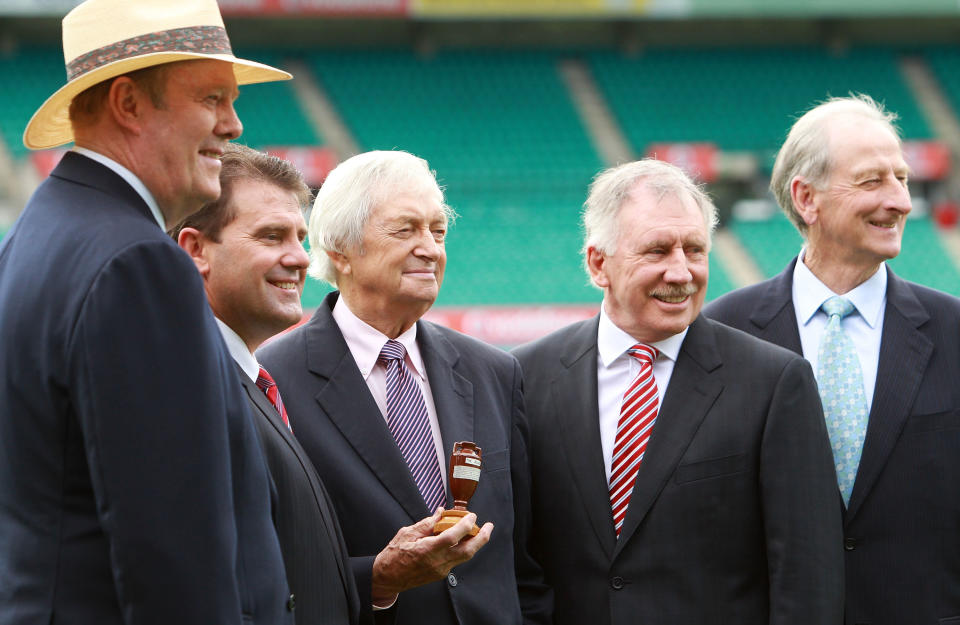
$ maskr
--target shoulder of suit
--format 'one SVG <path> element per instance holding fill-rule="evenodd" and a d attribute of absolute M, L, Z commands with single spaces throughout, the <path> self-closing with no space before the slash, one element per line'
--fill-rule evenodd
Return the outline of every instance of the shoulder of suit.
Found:
<path fill-rule="evenodd" d="M 511 362 L 515 360 L 509 353 L 497 347 L 455 330 L 426 320 L 421 320 L 419 331 L 424 332 L 428 337 L 432 334 L 442 337 L 458 350 L 461 354 L 504 362 Z"/>
<path fill-rule="evenodd" d="M 526 359 L 538 356 L 553 354 L 557 354 L 569 346 L 571 341 L 580 334 L 590 331 L 590 326 L 597 327 L 597 316 L 585 320 L 573 323 L 556 330 L 543 337 L 516 347 L 511 351 L 522 363 Z M 592 341 L 596 342 L 595 334 Z"/>
<path fill-rule="evenodd" d="M 766 293 L 772 282 L 777 278 L 771 278 L 761 282 L 731 291 L 713 300 L 705 305 L 702 312 L 707 317 L 722 321 L 730 321 L 744 316 L 747 310 L 753 309 L 761 296 Z"/>
<path fill-rule="evenodd" d="M 788 349 L 767 341 L 708 317 L 701 317 L 700 321 L 710 327 L 722 355 L 728 354 L 736 350 L 751 354 L 751 357 L 764 359 L 764 362 L 777 361 L 803 360 L 802 356 Z"/>
<path fill-rule="evenodd" d="M 939 312 L 946 310 L 956 312 L 960 312 L 960 298 L 939 290 L 913 282 L 901 279 L 900 282 L 912 291 L 919 301 L 928 307 L 928 311 L 931 315 L 935 315 Z"/>

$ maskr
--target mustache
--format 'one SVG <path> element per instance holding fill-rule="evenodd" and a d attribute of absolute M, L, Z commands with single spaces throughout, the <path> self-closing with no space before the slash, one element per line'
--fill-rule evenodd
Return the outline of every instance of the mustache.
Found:
<path fill-rule="evenodd" d="M 692 283 L 686 283 L 688 284 L 663 287 L 656 289 L 648 294 L 652 297 L 661 298 L 679 298 L 691 296 L 698 292 L 698 287 Z"/>

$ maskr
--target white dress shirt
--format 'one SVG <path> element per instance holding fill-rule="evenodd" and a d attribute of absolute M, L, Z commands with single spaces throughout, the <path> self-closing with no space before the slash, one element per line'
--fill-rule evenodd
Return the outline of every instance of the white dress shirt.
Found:
<path fill-rule="evenodd" d="M 882 264 L 873 276 L 842 296 L 850 301 L 856 309 L 840 322 L 856 349 L 862 371 L 864 390 L 867 402 L 867 414 L 871 410 L 876 380 L 886 300 L 887 274 L 886 264 Z M 819 308 L 828 299 L 837 295 L 819 280 L 803 262 L 804 251 L 802 250 L 793 273 L 792 297 L 804 357 L 811 363 L 813 371 L 817 372 L 819 344 L 829 317 Z"/>
<path fill-rule="evenodd" d="M 601 306 L 598 334 L 598 352 L 597 356 L 599 421 L 601 444 L 607 480 L 609 484 L 611 472 L 612 455 L 623 396 L 640 371 L 640 363 L 626 352 L 638 341 L 614 324 Z M 659 353 L 653 365 L 653 371 L 661 407 L 682 343 L 687 333 L 687 329 L 680 333 L 651 344 Z"/>
<path fill-rule="evenodd" d="M 255 383 L 259 377 L 260 366 L 254 355 L 250 352 L 245 343 L 226 323 L 222 322 L 219 318 L 215 318 L 216 321 L 229 352 L 232 357 L 244 373 L 248 377 Z"/>
<path fill-rule="evenodd" d="M 386 374 L 386 367 L 377 362 L 380 352 L 389 338 L 385 335 L 360 319 L 350 310 L 342 295 L 335 304 L 332 314 L 363 377 L 385 421 L 387 417 Z M 406 351 L 405 363 L 420 387 L 425 403 L 444 487 L 446 488 L 448 479 L 447 473 L 448 457 L 443 448 L 441 435 L 437 413 L 425 367 L 416 339 L 417 325 L 413 326 L 395 339 L 403 345 Z"/>
<path fill-rule="evenodd" d="M 147 188 L 137 176 L 131 171 L 110 158 L 86 148 L 78 147 L 74 147 L 72 150 L 97 162 L 107 167 L 119 175 L 129 184 L 130 184 L 146 203 L 155 219 L 162 230 L 166 231 L 166 226 L 164 218 L 155 199 Z"/>

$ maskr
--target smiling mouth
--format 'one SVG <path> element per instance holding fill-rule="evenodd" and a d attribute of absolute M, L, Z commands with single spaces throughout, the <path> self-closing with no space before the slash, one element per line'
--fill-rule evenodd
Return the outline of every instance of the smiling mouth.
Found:
<path fill-rule="evenodd" d="M 199 153 L 202 156 L 213 159 L 218 160 L 220 159 L 221 155 L 220 151 L 206 150 L 200 150 Z"/>
<path fill-rule="evenodd" d="M 284 290 L 297 290 L 298 286 L 298 282 L 269 282 L 274 286 Z"/>
<path fill-rule="evenodd" d="M 683 295 L 654 295 L 655 298 L 661 301 L 674 304 L 681 303 L 690 297 L 685 294 Z"/>
<path fill-rule="evenodd" d="M 867 222 L 872 226 L 884 229 L 895 229 L 900 221 L 896 221 L 888 223 L 884 223 L 872 221 Z"/>

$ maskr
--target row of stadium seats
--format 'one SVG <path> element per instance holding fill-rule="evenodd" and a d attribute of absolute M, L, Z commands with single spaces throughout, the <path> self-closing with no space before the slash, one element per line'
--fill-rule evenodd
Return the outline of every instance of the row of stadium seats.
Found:
<path fill-rule="evenodd" d="M 595 302 L 600 294 L 587 283 L 578 254 L 581 241 L 578 216 L 589 181 L 603 167 L 557 69 L 561 58 L 584 59 L 633 149 L 642 154 L 649 141 L 713 141 L 723 149 L 773 153 L 794 116 L 825 95 L 860 90 L 873 94 L 901 115 L 901 127 L 908 138 L 928 138 L 932 133 L 897 69 L 898 51 L 891 48 L 854 49 L 838 56 L 819 48 L 650 49 L 632 58 L 607 51 L 443 51 L 425 58 L 408 50 L 351 51 L 243 50 L 244 55 L 282 66 L 285 58 L 298 58 L 312 69 L 361 149 L 405 149 L 429 160 L 459 217 L 448 242 L 449 265 L 439 305 L 563 303 Z M 0 101 L 0 132 L 14 155 L 24 155 L 20 135 L 32 111 L 62 83 L 62 59 L 54 49 L 24 49 L 0 58 L 0 77 L 20 86 Z M 254 146 L 322 144 L 323 138 L 307 119 L 290 83 L 247 86 L 236 105 L 245 125 L 244 142 Z M 957 294 L 960 281 L 929 220 L 912 220 L 902 254 L 892 266 L 904 276 Z M 732 222 L 731 227 L 766 276 L 776 274 L 799 248 L 799 237 L 782 216 L 766 222 Z M 923 52 L 960 112 L 960 58 L 960 51 L 932 48 Z M 710 299 L 734 287 L 721 264 L 711 259 Z M 304 303 L 314 307 L 327 288 L 313 282 Z"/>

